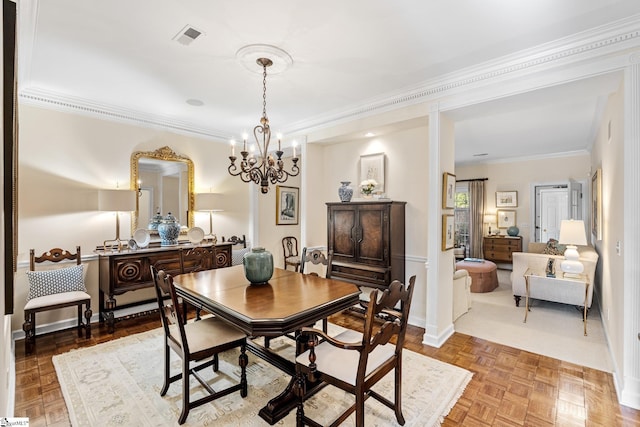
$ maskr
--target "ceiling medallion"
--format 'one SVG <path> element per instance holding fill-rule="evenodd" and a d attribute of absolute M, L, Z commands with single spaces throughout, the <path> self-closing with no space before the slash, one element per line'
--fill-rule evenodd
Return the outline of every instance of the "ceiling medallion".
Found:
<path fill-rule="evenodd" d="M 273 60 L 267 57 L 258 57 L 255 62 L 262 67 L 263 79 L 263 111 L 260 124 L 255 127 L 253 133 L 259 153 L 252 149 L 250 154 L 247 148 L 247 135 L 243 135 L 243 143 L 239 165 L 236 165 L 235 142 L 231 140 L 231 153 L 228 171 L 232 176 L 239 176 L 243 182 L 253 182 L 259 185 L 262 194 L 268 193 L 270 184 L 283 183 L 291 176 L 299 175 L 298 159 L 294 144 L 291 171 L 285 171 L 282 158 L 283 152 L 281 148 L 281 136 L 278 134 L 278 147 L 274 157 L 273 153 L 269 153 L 269 148 L 271 133 L 269 122 L 266 111 L 266 86 L 267 68 L 274 64 Z"/>

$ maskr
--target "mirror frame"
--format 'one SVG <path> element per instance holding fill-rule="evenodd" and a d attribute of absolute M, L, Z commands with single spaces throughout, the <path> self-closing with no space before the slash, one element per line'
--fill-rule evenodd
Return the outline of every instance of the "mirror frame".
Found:
<path fill-rule="evenodd" d="M 177 154 L 169 146 L 165 146 L 153 151 L 136 151 L 131 156 L 131 178 L 130 185 L 131 189 L 137 191 L 138 187 L 139 169 L 139 158 L 146 158 L 178 162 L 182 162 L 187 165 L 188 185 L 188 200 L 187 204 L 188 212 L 187 218 L 188 224 L 185 224 L 187 228 L 193 227 L 194 221 L 194 203 L 195 199 L 194 192 L 194 163 L 190 158 Z M 136 209 L 134 214 L 131 218 L 132 233 L 140 227 L 138 223 L 139 209 L 139 200 L 136 196 Z M 145 224 L 144 228 L 147 228 Z"/>

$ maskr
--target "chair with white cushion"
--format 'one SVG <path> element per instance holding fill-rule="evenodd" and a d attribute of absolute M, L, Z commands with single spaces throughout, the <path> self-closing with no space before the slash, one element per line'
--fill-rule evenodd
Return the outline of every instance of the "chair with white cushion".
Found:
<path fill-rule="evenodd" d="M 395 412 L 397 422 L 403 426 L 405 422 L 401 409 L 402 361 L 402 353 L 415 280 L 412 275 L 407 286 L 396 280 L 378 297 L 378 290 L 372 291 L 364 319 L 363 333 L 348 330 L 332 337 L 322 331 L 311 328 L 302 328 L 301 334 L 308 337 L 308 350 L 296 357 L 296 394 L 299 398 L 296 418 L 298 426 L 307 425 L 316 426 L 320 425 L 304 415 L 304 400 L 306 392 L 306 380 L 310 382 L 322 381 L 356 396 L 355 403 L 333 422 L 332 426 L 340 424 L 355 411 L 355 426 L 364 427 L 364 403 L 368 398 L 372 397 Z M 394 401 L 390 401 L 371 388 L 392 370 L 394 371 L 395 386 Z M 380 325 L 379 318 L 383 318 L 385 322 Z M 319 343 L 318 336 L 325 339 Z"/>
<path fill-rule="evenodd" d="M 25 334 L 25 354 L 31 353 L 35 347 L 36 329 L 36 313 L 46 311 L 68 307 L 77 306 L 78 330 L 78 336 L 82 338 L 83 330 L 87 339 L 91 337 L 91 330 L 90 319 L 92 315 L 91 305 L 91 297 L 86 291 L 84 280 L 84 267 L 81 263 L 81 249 L 78 245 L 74 254 L 59 248 L 54 248 L 38 257 L 35 254 L 34 248 L 30 250 L 30 268 L 26 273 L 28 278 L 29 286 L 29 291 L 24 311 L 25 320 L 23 327 Z M 69 267 L 35 271 L 36 264 L 47 263 L 57 263 L 65 260 L 77 261 L 75 266 Z M 85 306 L 84 314 L 87 323 L 83 322 L 83 305 Z"/>

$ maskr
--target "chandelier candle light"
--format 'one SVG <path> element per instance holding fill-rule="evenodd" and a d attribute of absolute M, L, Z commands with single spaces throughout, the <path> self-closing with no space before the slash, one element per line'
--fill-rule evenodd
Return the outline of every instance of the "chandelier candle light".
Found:
<path fill-rule="evenodd" d="M 294 142 L 292 159 L 293 165 L 290 172 L 284 170 L 284 163 L 282 159 L 283 152 L 281 148 L 281 135 L 278 134 L 278 148 L 275 153 L 276 158 L 268 152 L 271 135 L 269 121 L 266 112 L 266 84 L 267 68 L 274 63 L 268 58 L 257 58 L 256 63 L 263 67 L 263 111 L 260 124 L 255 127 L 253 131 L 259 151 L 259 159 L 257 159 L 252 149 L 251 157 L 247 147 L 247 134 L 243 135 L 243 145 L 241 153 L 242 158 L 237 167 L 235 152 L 235 142 L 231 140 L 231 149 L 230 164 L 228 168 L 230 175 L 240 177 L 243 182 L 253 182 L 260 185 L 261 193 L 266 194 L 269 190 L 269 183 L 273 184 L 285 182 L 290 177 L 299 175 L 298 158 L 296 154 L 296 148 Z"/>

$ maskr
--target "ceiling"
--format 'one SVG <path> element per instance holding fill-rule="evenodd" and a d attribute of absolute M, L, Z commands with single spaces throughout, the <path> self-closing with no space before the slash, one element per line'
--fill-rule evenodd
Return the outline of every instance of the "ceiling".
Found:
<path fill-rule="evenodd" d="M 462 69 L 499 58 L 640 13 L 639 0 L 448 0 L 405 0 L 398 2 L 379 0 L 326 0 L 322 2 L 189 0 L 63 0 L 49 1 L 23 0 L 19 3 L 21 26 L 19 38 L 19 89 L 22 99 L 45 100 L 50 104 L 78 106 L 80 111 L 100 111 L 117 118 L 130 118 L 225 141 L 254 128 L 262 112 L 262 69 L 257 66 L 249 72 L 236 53 L 249 44 L 273 45 L 287 52 L 292 61 L 286 70 L 267 76 L 267 111 L 273 130 L 290 134 L 343 119 L 360 106 L 404 93 Z M 461 163 L 589 150 L 596 120 L 607 95 L 619 87 L 621 75 L 608 74 L 569 84 L 447 111 L 456 123 L 456 161 Z M 187 46 L 174 40 L 187 25 L 202 33 Z"/>

